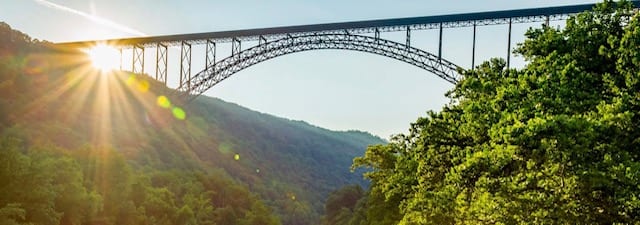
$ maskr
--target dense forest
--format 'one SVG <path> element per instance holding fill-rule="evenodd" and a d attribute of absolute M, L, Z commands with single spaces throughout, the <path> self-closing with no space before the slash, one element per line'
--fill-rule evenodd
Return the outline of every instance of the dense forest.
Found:
<path fill-rule="evenodd" d="M 280 220 L 258 195 L 251 193 L 247 187 L 221 170 L 206 169 L 198 164 L 197 158 L 188 156 L 188 141 L 180 141 L 180 129 L 187 129 L 189 124 L 158 111 L 150 111 L 148 116 L 157 123 L 151 128 L 149 120 L 141 122 L 139 113 L 144 112 L 139 104 L 116 104 L 112 95 L 106 95 L 99 79 L 117 79 L 117 77 L 101 77 L 87 71 L 66 72 L 84 63 L 74 54 L 62 54 L 50 49 L 49 43 L 33 40 L 26 35 L 10 29 L 7 24 L 1 24 L 0 31 L 0 148 L 0 224 L 171 224 L 281 224 Z M 124 97 L 133 98 L 144 89 L 145 80 L 138 80 L 133 91 L 124 92 Z M 135 115 L 124 115 L 122 107 L 128 107 L 126 112 Z M 152 148 L 161 145 L 165 148 Z"/>
<path fill-rule="evenodd" d="M 412 122 L 408 133 L 395 136 L 389 143 L 359 131 L 332 132 L 298 121 L 292 121 L 259 113 L 216 99 L 204 97 L 187 106 L 170 96 L 171 91 L 143 75 L 117 73 L 106 76 L 83 66 L 88 63 L 77 53 L 52 49 L 50 43 L 32 39 L 0 22 L 0 218 L 0 224 L 14 225 L 41 224 L 265 224 L 382 225 L 397 224 L 640 224 L 640 16 L 629 2 L 604 1 L 591 11 L 571 16 L 563 27 L 531 28 L 515 51 L 528 61 L 522 69 L 507 69 L 503 59 L 492 59 L 464 73 L 464 77 L 447 95 L 451 103 Z M 355 171 L 363 171 L 368 184 L 348 172 L 349 166 Z"/>
<path fill-rule="evenodd" d="M 391 143 L 369 147 L 364 156 L 355 159 L 354 167 L 371 168 L 365 175 L 372 182 L 367 191 L 350 185 L 331 194 L 326 204 L 325 224 L 377 225 L 392 224 L 640 224 L 640 16 L 630 3 L 605 1 L 592 10 L 570 17 L 563 28 L 541 27 L 528 30 L 525 41 L 514 51 L 528 61 L 523 69 L 506 69 L 504 60 L 494 59 L 464 73 L 464 79 L 446 94 L 452 101 L 438 112 L 430 112 L 412 124 L 409 134 L 396 136 Z"/>
<path fill-rule="evenodd" d="M 0 23 L 0 225 L 94 224 L 99 225 L 124 224 L 228 224 L 248 225 L 291 224 L 317 224 L 324 210 L 324 202 L 331 190 L 348 184 L 367 185 L 361 173 L 350 173 L 353 158 L 362 155 L 368 145 L 384 143 L 382 139 L 360 131 L 330 131 L 299 121 L 293 121 L 260 113 L 215 98 L 201 97 L 190 104 L 182 104 L 171 95 L 172 91 L 147 76 L 122 72 L 103 73 L 92 69 L 84 53 L 55 48 L 51 43 L 32 39 L 27 35 L 11 29 L 8 24 Z"/>

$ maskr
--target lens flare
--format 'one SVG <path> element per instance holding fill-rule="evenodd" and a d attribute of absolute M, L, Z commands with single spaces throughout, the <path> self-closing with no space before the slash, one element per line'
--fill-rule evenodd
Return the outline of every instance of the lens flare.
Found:
<path fill-rule="evenodd" d="M 138 92 L 139 91 L 143 93 L 145 93 L 149 90 L 150 86 L 149 82 L 146 80 L 142 80 L 137 83 Z"/>
<path fill-rule="evenodd" d="M 102 44 L 99 44 L 87 50 L 85 50 L 93 66 L 97 69 L 104 72 L 105 71 L 114 70 L 119 67 L 120 59 L 120 54 L 118 50 L 110 46 Z"/>
<path fill-rule="evenodd" d="M 163 108 L 167 108 L 171 107 L 171 103 L 169 99 L 165 96 L 162 96 L 162 95 L 158 97 L 156 103 L 157 101 L 157 105 Z"/>
<path fill-rule="evenodd" d="M 125 82 L 128 86 L 130 86 L 134 84 L 137 80 L 135 75 L 133 74 L 131 74 L 127 79 Z"/>
<path fill-rule="evenodd" d="M 186 118 L 186 114 L 183 109 L 182 109 L 178 107 L 174 107 L 172 110 L 172 112 L 175 118 L 179 119 L 180 120 L 184 120 Z"/>

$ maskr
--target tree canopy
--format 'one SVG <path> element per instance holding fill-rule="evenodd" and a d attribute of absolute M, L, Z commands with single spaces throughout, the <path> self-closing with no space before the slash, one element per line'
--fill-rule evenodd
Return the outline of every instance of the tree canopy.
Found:
<path fill-rule="evenodd" d="M 361 199 L 363 216 L 351 218 L 350 224 L 618 224 L 640 224 L 640 78 L 640 16 L 627 1 L 618 2 L 606 1 L 597 5 L 593 10 L 570 17 L 563 28 L 540 27 L 528 30 L 524 43 L 519 44 L 515 51 L 528 61 L 523 69 L 506 69 L 504 60 L 492 59 L 469 71 L 464 71 L 464 78 L 447 95 L 452 101 L 438 112 L 431 112 L 411 125 L 410 134 L 396 136 L 390 144 L 369 147 L 365 155 L 354 160 L 354 167 L 366 167 L 371 169 L 365 176 L 372 181 L 367 197 Z M 396 210 L 380 211 L 380 207 Z"/>

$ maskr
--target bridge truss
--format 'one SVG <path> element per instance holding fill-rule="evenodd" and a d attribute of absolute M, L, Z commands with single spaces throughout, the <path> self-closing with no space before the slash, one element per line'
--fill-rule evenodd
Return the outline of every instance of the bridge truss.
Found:
<path fill-rule="evenodd" d="M 593 9 L 594 4 L 577 5 L 513 10 L 433 16 L 348 22 L 227 31 L 202 33 L 116 39 L 61 43 L 55 44 L 63 48 L 86 48 L 103 43 L 122 49 L 132 49 L 132 71 L 136 73 L 144 73 L 144 53 L 146 48 L 156 48 L 155 71 L 155 79 L 167 83 L 168 46 L 180 46 L 180 70 L 178 92 L 189 99 L 195 98 L 221 81 L 246 68 L 269 59 L 292 53 L 320 49 L 336 49 L 360 51 L 381 55 L 405 62 L 423 69 L 438 76 L 451 83 L 456 83 L 460 78 L 462 68 L 442 58 L 442 36 L 444 28 L 473 27 L 473 43 L 471 51 L 472 69 L 475 65 L 476 27 L 480 26 L 504 24 L 508 25 L 508 42 L 506 52 L 507 68 L 510 64 L 511 46 L 511 28 L 513 23 L 525 23 L 542 22 L 548 25 L 550 21 L 562 20 L 573 14 Z M 414 30 L 439 29 L 438 53 L 433 54 L 411 46 L 411 34 Z M 205 45 L 205 69 L 192 76 L 191 73 L 192 45 Z M 380 38 L 380 34 L 386 32 L 406 32 L 406 38 L 404 44 Z M 216 60 L 217 46 L 222 43 L 231 44 L 231 55 L 223 59 Z M 257 45 L 243 50 L 241 44 L 248 41 L 257 43 Z M 636 8 L 640 8 L 640 1 L 632 1 Z"/>
<path fill-rule="evenodd" d="M 285 38 L 278 39 L 270 42 L 265 42 L 251 48 L 235 53 L 231 56 L 210 65 L 205 69 L 180 86 L 177 90 L 194 95 L 199 95 L 211 87 L 239 71 L 269 59 L 288 54 L 305 51 L 320 49 L 332 49 L 351 50 L 371 53 L 385 56 L 411 64 L 430 72 L 444 79 L 449 82 L 454 83 L 459 80 L 458 66 L 446 60 L 425 51 L 403 44 L 383 39 L 366 36 L 349 34 L 345 33 L 306 34 L 296 35 L 291 35 Z"/>

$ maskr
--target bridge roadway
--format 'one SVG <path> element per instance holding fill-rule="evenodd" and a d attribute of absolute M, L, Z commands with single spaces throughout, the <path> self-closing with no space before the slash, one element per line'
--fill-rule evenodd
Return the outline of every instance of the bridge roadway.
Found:
<path fill-rule="evenodd" d="M 262 37 L 269 39 L 285 37 L 287 34 L 321 32 L 337 32 L 344 31 L 354 34 L 403 31 L 407 29 L 418 30 L 463 27 L 517 23 L 544 22 L 565 19 L 567 16 L 592 9 L 596 4 L 575 5 L 551 7 L 485 12 L 442 15 L 418 17 L 373 20 L 349 22 L 303 25 L 253 29 L 171 35 L 98 40 L 58 43 L 56 44 L 63 47 L 81 48 L 94 45 L 98 43 L 108 43 L 115 46 L 126 46 L 141 45 L 154 48 L 156 43 L 161 43 L 169 45 L 179 45 L 184 41 L 195 44 L 204 44 L 208 40 L 216 42 L 230 42 L 234 39 L 245 41 L 258 40 Z M 632 1 L 636 8 L 640 8 L 640 0 Z"/>
<path fill-rule="evenodd" d="M 485 12 L 374 20 L 305 25 L 185 34 L 84 41 L 77 42 L 55 43 L 56 46 L 65 49 L 80 49 L 102 44 L 106 44 L 121 49 L 132 49 L 132 72 L 137 73 L 144 73 L 144 48 L 156 48 L 156 73 L 155 78 L 166 84 L 167 78 L 167 46 L 181 46 L 179 92 L 192 99 L 233 74 L 258 63 L 287 54 L 318 49 L 337 49 L 367 52 L 388 57 L 414 65 L 434 74 L 452 83 L 456 83 L 460 78 L 462 68 L 442 58 L 442 34 L 444 28 L 473 27 L 472 69 L 475 65 L 476 26 L 509 24 L 506 63 L 509 68 L 511 52 L 511 28 L 513 23 L 549 22 L 564 19 L 573 14 L 591 10 L 596 4 L 562 6 Z M 411 30 L 440 29 L 439 46 L 437 55 L 425 51 L 411 46 Z M 191 45 L 206 45 L 205 62 L 205 69 L 191 77 Z M 381 32 L 406 32 L 405 44 L 379 38 Z M 216 61 L 216 47 L 217 43 L 231 43 L 231 56 Z M 244 50 L 240 47 L 243 41 L 258 41 L 257 45 Z M 631 1 L 637 11 L 640 6 L 640 0 Z M 374 34 L 372 38 L 363 34 Z"/>

